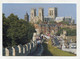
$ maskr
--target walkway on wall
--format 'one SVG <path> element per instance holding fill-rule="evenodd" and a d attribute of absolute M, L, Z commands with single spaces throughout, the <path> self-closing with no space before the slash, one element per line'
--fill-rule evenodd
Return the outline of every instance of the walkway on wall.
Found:
<path fill-rule="evenodd" d="M 39 44 L 37 47 L 37 48 L 34 52 L 29 54 L 28 56 L 41 56 L 42 52 L 43 52 L 43 48 L 42 44 Z"/>

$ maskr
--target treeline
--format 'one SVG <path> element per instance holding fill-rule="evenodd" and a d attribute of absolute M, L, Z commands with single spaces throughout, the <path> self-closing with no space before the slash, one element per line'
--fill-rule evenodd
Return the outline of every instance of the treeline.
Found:
<path fill-rule="evenodd" d="M 12 14 L 10 14 L 6 19 L 5 14 L 3 14 L 3 47 L 9 47 L 14 46 L 19 44 L 23 44 L 22 45 L 31 41 L 32 39 L 33 33 L 35 32 L 35 28 L 34 27 L 31 23 L 27 22 L 22 19 L 19 19 L 16 15 Z"/>
<path fill-rule="evenodd" d="M 63 30 L 66 30 L 67 33 L 66 36 L 76 36 L 76 29 L 64 28 L 60 28 L 57 33 L 56 35 L 61 36 L 59 35 L 63 33 Z"/>

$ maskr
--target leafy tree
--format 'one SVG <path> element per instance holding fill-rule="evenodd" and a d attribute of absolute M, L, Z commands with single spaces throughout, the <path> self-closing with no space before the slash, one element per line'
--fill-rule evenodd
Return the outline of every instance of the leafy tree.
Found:
<path fill-rule="evenodd" d="M 7 37 L 7 30 L 9 27 L 9 22 L 10 24 L 9 20 L 5 17 L 5 14 L 3 14 L 3 45 L 4 47 L 9 46 L 10 46 L 11 43 L 10 38 Z"/>
<path fill-rule="evenodd" d="M 62 35 L 62 30 L 57 30 L 59 31 L 55 34 L 59 36 L 60 36 L 61 33 Z"/>
<path fill-rule="evenodd" d="M 65 21 L 61 21 L 63 22 L 59 22 L 61 23 L 69 25 L 69 22 Z"/>
<path fill-rule="evenodd" d="M 70 36 L 76 36 L 76 29 L 64 28 L 60 28 L 57 33 L 56 35 L 61 35 L 59 34 L 63 33 L 63 30 L 66 30 L 67 34 L 65 35 Z"/>
<path fill-rule="evenodd" d="M 56 21 L 49 21 L 50 24 L 56 24 Z"/>
<path fill-rule="evenodd" d="M 3 46 L 5 47 L 14 46 L 20 44 L 24 44 L 30 42 L 31 38 L 32 40 L 33 32 L 35 32 L 35 29 L 33 25 L 28 22 L 27 22 L 23 20 L 19 20 L 19 19 L 16 15 L 12 14 L 9 14 L 11 15 L 7 17 L 9 18 L 5 18 L 4 13 L 3 16 Z M 4 20 L 5 20 L 5 21 L 4 22 Z"/>
<path fill-rule="evenodd" d="M 18 16 L 13 14 L 12 12 L 9 17 L 8 15 L 8 19 L 12 21 L 14 21 L 19 20 Z"/>
<path fill-rule="evenodd" d="M 76 34 L 76 29 L 71 29 L 73 30 L 68 29 L 70 30 L 67 30 L 67 36 L 75 36 Z"/>

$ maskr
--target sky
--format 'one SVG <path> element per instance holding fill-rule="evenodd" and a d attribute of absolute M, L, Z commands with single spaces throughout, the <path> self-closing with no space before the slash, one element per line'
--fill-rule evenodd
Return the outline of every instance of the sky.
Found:
<path fill-rule="evenodd" d="M 64 3 L 59 4 L 47 3 L 38 3 L 40 4 L 36 3 L 32 4 L 33 3 L 3 3 L 2 9 L 2 13 L 4 13 L 7 18 L 11 13 L 13 13 L 19 17 L 20 19 L 24 19 L 24 15 L 26 14 L 26 11 L 29 15 L 30 17 L 30 12 L 31 8 L 36 8 L 37 10 L 37 16 L 38 14 L 38 8 L 42 7 L 43 9 L 44 7 L 44 16 L 48 16 L 48 8 L 53 7 L 57 7 L 58 14 L 58 18 L 59 17 L 71 16 L 75 21 L 76 23 L 76 4 L 62 4 Z"/>

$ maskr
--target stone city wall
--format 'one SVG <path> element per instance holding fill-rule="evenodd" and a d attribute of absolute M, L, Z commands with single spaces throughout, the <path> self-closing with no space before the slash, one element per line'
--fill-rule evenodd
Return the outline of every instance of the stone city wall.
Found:
<path fill-rule="evenodd" d="M 3 56 L 26 56 L 30 53 L 34 52 L 36 49 L 37 45 L 36 41 L 33 41 L 24 45 L 21 45 L 21 44 L 17 46 L 9 48 L 3 48 Z"/>

